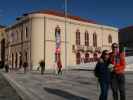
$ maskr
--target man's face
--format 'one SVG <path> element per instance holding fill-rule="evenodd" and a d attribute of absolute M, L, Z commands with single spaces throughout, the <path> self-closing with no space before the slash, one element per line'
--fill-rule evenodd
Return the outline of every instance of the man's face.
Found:
<path fill-rule="evenodd" d="M 118 44 L 114 44 L 112 47 L 112 51 L 114 52 L 117 52 L 118 50 Z"/>

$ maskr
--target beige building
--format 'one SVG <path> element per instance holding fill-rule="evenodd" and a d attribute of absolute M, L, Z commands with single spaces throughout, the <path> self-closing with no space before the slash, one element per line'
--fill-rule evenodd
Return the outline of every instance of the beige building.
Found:
<path fill-rule="evenodd" d="M 102 25 L 100 25 L 95 22 L 88 20 L 83 19 L 79 17 L 75 16 L 68 15 L 66 20 L 63 13 L 51 11 L 39 11 L 37 12 L 36 12 L 25 14 L 21 17 L 17 18 L 17 21 L 6 29 L 6 42 L 7 46 L 6 53 L 6 57 L 8 58 L 8 62 L 12 65 L 13 68 L 19 68 L 23 62 L 27 61 L 30 66 L 29 68 L 34 69 L 36 69 L 40 61 L 44 59 L 46 64 L 46 69 L 53 69 L 55 61 L 56 61 L 56 56 L 55 56 L 58 51 L 57 49 L 58 45 L 58 39 L 59 41 L 59 47 L 60 57 L 62 62 L 63 68 L 65 65 L 65 43 L 67 47 L 66 53 L 67 51 L 67 66 L 68 66 L 95 61 L 100 54 L 103 49 L 108 49 L 110 50 L 111 43 L 114 42 L 118 42 L 118 29 L 113 27 Z M 65 39 L 65 27 L 66 29 L 66 42 Z"/>

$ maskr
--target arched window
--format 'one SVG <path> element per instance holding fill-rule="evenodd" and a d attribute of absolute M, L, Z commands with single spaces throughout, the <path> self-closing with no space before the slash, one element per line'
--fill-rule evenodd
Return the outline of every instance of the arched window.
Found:
<path fill-rule="evenodd" d="M 23 67 L 22 66 L 22 54 L 23 53 L 19 52 L 19 68 Z"/>
<path fill-rule="evenodd" d="M 27 40 L 28 37 L 28 27 L 26 25 L 25 30 L 25 36 Z"/>
<path fill-rule="evenodd" d="M 85 46 L 89 46 L 89 34 L 86 30 L 85 35 Z"/>
<path fill-rule="evenodd" d="M 17 30 L 16 31 L 16 42 L 18 40 L 19 34 Z"/>
<path fill-rule="evenodd" d="M 12 52 L 12 70 L 14 67 L 14 54 Z"/>
<path fill-rule="evenodd" d="M 108 43 L 112 43 L 112 36 L 110 34 L 108 37 Z"/>
<path fill-rule="evenodd" d="M 80 45 L 80 31 L 78 29 L 76 32 L 76 45 Z"/>
<path fill-rule="evenodd" d="M 26 62 L 28 59 L 28 53 L 26 51 L 25 55 L 26 57 Z"/>
<path fill-rule="evenodd" d="M 96 47 L 97 47 L 97 34 L 95 32 L 93 35 L 93 46 Z"/>
<path fill-rule="evenodd" d="M 15 60 L 15 69 L 17 69 L 18 63 L 18 55 L 16 51 Z"/>

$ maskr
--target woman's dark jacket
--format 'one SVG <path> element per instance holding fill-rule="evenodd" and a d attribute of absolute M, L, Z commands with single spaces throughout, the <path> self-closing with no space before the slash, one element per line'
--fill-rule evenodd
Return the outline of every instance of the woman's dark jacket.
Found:
<path fill-rule="evenodd" d="M 96 65 L 95 70 L 94 68 L 94 73 L 96 77 L 97 77 L 99 81 L 106 82 L 110 82 L 111 73 L 108 67 L 109 66 L 109 62 L 107 61 L 102 60 L 104 59 L 100 59 Z"/>

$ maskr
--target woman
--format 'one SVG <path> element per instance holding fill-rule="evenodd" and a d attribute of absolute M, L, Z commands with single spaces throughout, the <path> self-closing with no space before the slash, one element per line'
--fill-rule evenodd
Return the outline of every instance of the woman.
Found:
<path fill-rule="evenodd" d="M 96 65 L 94 72 L 95 72 L 95 75 L 98 79 L 98 83 L 99 81 L 101 93 L 99 97 L 99 100 L 107 100 L 109 87 L 110 81 L 110 72 L 111 74 L 109 67 L 110 62 L 109 58 L 109 54 L 108 50 L 104 50 L 102 53 L 102 54 L 97 64 Z"/>
<path fill-rule="evenodd" d="M 57 63 L 58 69 L 58 75 L 61 74 L 62 76 L 62 64 L 60 59 Z"/>

